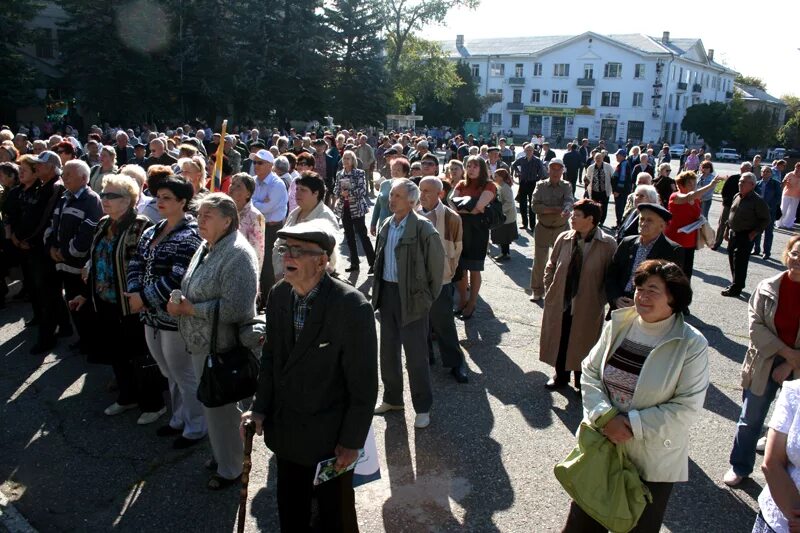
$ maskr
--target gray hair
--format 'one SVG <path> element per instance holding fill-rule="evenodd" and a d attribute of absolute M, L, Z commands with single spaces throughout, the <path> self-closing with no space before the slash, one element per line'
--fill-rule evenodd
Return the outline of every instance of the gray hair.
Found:
<path fill-rule="evenodd" d="M 275 160 L 273 165 L 275 170 L 281 174 L 285 174 L 289 172 L 291 167 L 290 163 L 287 157 L 283 156 L 278 156 Z"/>
<path fill-rule="evenodd" d="M 407 193 L 407 197 L 412 206 L 416 205 L 419 201 L 420 193 L 419 187 L 412 181 L 403 177 L 402 179 L 397 179 L 396 183 L 392 187 L 392 189 L 399 187 L 404 187 Z"/>
<path fill-rule="evenodd" d="M 252 176 L 245 172 L 241 172 L 232 176 L 231 182 L 238 181 L 247 189 L 250 196 L 252 198 L 256 188 L 255 180 Z"/>
<path fill-rule="evenodd" d="M 641 192 L 645 194 L 648 198 L 648 202 L 655 204 L 659 202 L 659 198 L 658 193 L 654 186 L 650 185 L 638 185 L 634 191 L 634 195 L 635 195 Z"/>
<path fill-rule="evenodd" d="M 750 172 L 746 172 L 741 174 L 740 179 L 744 179 L 749 180 L 754 184 L 758 182 L 758 179 L 754 173 Z"/>
<path fill-rule="evenodd" d="M 109 154 L 112 158 L 113 161 L 116 162 L 116 152 L 113 146 L 105 145 L 100 148 L 99 154 L 101 155 L 105 153 Z"/>
<path fill-rule="evenodd" d="M 63 170 L 65 173 L 67 169 L 73 169 L 84 179 L 84 183 L 88 182 L 90 174 L 90 169 L 87 163 L 82 160 L 69 160 L 64 166 Z"/>
<path fill-rule="evenodd" d="M 748 171 L 752 170 L 753 165 L 752 164 L 752 163 L 748 161 L 743 161 L 740 166 L 740 170 L 748 169 L 746 170 Z"/>
<path fill-rule="evenodd" d="M 141 166 L 133 164 L 128 164 L 121 169 L 119 173 L 130 177 L 135 180 L 138 185 L 140 190 L 142 189 L 146 181 L 147 176 L 145 170 Z"/>
<path fill-rule="evenodd" d="M 643 158 L 649 161 L 650 156 L 649 153 L 644 153 L 640 155 L 640 161 Z"/>
<path fill-rule="evenodd" d="M 239 227 L 239 218 L 237 206 L 231 197 L 224 193 L 211 193 L 202 197 L 197 203 L 197 211 L 204 207 L 209 207 L 217 210 L 224 217 L 231 219 L 231 223 L 226 234 L 227 235 L 237 231 Z"/>
<path fill-rule="evenodd" d="M 421 189 L 422 184 L 431 184 L 435 187 L 437 192 L 441 192 L 443 189 L 443 185 L 442 180 L 435 176 L 428 176 L 421 179 L 419 186 Z"/>
<path fill-rule="evenodd" d="M 652 183 L 652 177 L 649 173 L 645 172 L 640 172 L 636 177 L 636 183 L 639 183 L 639 179 L 646 179 L 648 185 Z"/>

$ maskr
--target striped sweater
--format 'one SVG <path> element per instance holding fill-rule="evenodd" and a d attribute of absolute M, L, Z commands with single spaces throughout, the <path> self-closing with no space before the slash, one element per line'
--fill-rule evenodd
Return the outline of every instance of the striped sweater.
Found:
<path fill-rule="evenodd" d="M 137 250 L 128 267 L 127 282 L 128 293 L 140 293 L 146 309 L 141 313 L 144 323 L 154 328 L 177 331 L 177 320 L 167 313 L 166 306 L 172 291 L 181 287 L 181 283 L 192 257 L 202 242 L 196 220 L 187 213 L 183 220 L 152 249 L 151 244 L 168 223 L 166 219 L 144 231 L 138 245 Z"/>
<path fill-rule="evenodd" d="M 50 225 L 45 231 L 44 238 L 46 249 L 57 248 L 65 260 L 55 265 L 57 270 L 79 275 L 88 258 L 98 220 L 103 216 L 101 202 L 98 194 L 86 186 L 76 193 L 66 191 L 57 203 L 53 213 Z"/>

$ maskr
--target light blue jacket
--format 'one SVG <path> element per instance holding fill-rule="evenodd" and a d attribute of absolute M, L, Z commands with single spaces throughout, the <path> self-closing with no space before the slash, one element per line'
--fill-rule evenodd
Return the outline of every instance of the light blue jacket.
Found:
<path fill-rule="evenodd" d="M 707 340 L 699 331 L 685 322 L 679 313 L 669 332 L 651 352 L 643 365 L 627 415 L 634 437 L 623 444 L 626 454 L 637 467 L 643 479 L 650 482 L 682 482 L 688 480 L 688 445 L 689 429 L 703 405 L 709 381 Z M 606 323 L 601 338 L 582 363 L 581 385 L 585 420 L 594 422 L 613 407 L 623 410 L 610 399 L 602 379 L 604 369 L 609 356 L 623 341 L 637 316 L 635 307 L 613 310 L 611 320 Z"/>

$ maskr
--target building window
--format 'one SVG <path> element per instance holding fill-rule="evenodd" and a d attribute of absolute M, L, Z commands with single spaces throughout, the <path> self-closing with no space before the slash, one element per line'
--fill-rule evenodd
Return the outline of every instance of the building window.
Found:
<path fill-rule="evenodd" d="M 633 100 L 632 107 L 642 107 L 643 103 L 644 93 L 638 92 L 634 92 L 633 95 Z"/>
<path fill-rule="evenodd" d="M 620 92 L 603 92 L 601 98 L 601 106 L 606 107 L 619 107 Z"/>
<path fill-rule="evenodd" d="M 516 103 L 522 103 L 522 90 L 520 89 L 514 89 L 513 94 L 513 102 Z"/>
<path fill-rule="evenodd" d="M 581 106 L 591 106 L 591 100 L 592 92 L 590 91 L 582 91 L 581 96 Z"/>
<path fill-rule="evenodd" d="M 520 114 L 512 114 L 511 117 L 511 128 L 519 128 L 520 126 Z"/>
<path fill-rule="evenodd" d="M 635 142 L 640 142 L 643 140 L 644 130 L 644 121 L 628 121 L 628 131 L 627 136 Z"/>
<path fill-rule="evenodd" d="M 620 78 L 622 71 L 622 63 L 605 63 L 604 76 L 607 78 Z"/>
<path fill-rule="evenodd" d="M 679 74 L 678 78 L 677 79 L 678 82 L 683 82 L 683 73 L 684 75 L 683 67 L 680 67 Z"/>
<path fill-rule="evenodd" d="M 566 104 L 568 99 L 568 91 L 564 91 L 554 90 L 552 93 L 552 104 Z"/>
<path fill-rule="evenodd" d="M 673 96 L 671 93 L 669 96 L 668 104 L 668 108 L 671 109 L 673 105 Z"/>
<path fill-rule="evenodd" d="M 635 64 L 634 71 L 634 78 L 637 79 L 644 79 L 645 77 L 645 64 Z"/>
<path fill-rule="evenodd" d="M 520 78 L 524 77 L 524 65 L 522 64 L 516 64 L 515 67 L 515 77 Z"/>
<path fill-rule="evenodd" d="M 554 64 L 553 75 L 555 77 L 569 77 L 569 64 L 561 63 L 559 64 Z"/>
<path fill-rule="evenodd" d="M 680 110 L 680 103 L 681 99 L 680 96 L 676 96 L 675 103 L 675 110 Z"/>
<path fill-rule="evenodd" d="M 504 76 L 504 63 L 490 63 L 490 76 L 496 77 L 500 77 Z"/>
<path fill-rule="evenodd" d="M 533 76 L 542 76 L 542 71 L 543 71 L 542 67 L 542 63 L 534 63 L 533 70 Z"/>
<path fill-rule="evenodd" d="M 593 79 L 593 64 L 585 64 L 584 67 L 584 78 L 587 79 Z"/>
<path fill-rule="evenodd" d="M 540 103 L 541 99 L 541 91 L 538 89 L 533 89 L 531 95 L 531 103 Z"/>
<path fill-rule="evenodd" d="M 36 30 L 37 34 L 35 40 L 35 52 L 37 57 L 43 59 L 54 59 L 54 45 L 52 31 L 50 28 L 41 28 Z"/>
<path fill-rule="evenodd" d="M 683 99 L 683 106 L 685 110 L 688 106 L 688 96 L 684 96 Z"/>
<path fill-rule="evenodd" d="M 612 140 L 616 139 L 617 127 L 617 121 L 614 119 L 603 119 L 601 122 L 601 130 L 600 139 L 608 139 Z"/>
<path fill-rule="evenodd" d="M 501 126 L 502 124 L 502 114 L 498 113 L 489 113 L 488 116 L 489 121 L 492 126 Z"/>
<path fill-rule="evenodd" d="M 674 64 L 672 67 L 671 79 L 675 79 L 676 77 L 676 67 Z"/>
<path fill-rule="evenodd" d="M 474 77 L 479 77 L 480 75 L 480 65 L 478 64 L 472 64 L 471 67 L 471 75 Z"/>

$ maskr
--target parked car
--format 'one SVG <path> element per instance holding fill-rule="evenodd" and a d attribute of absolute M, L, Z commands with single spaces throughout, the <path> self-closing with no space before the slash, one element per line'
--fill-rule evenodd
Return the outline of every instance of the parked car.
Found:
<path fill-rule="evenodd" d="M 670 154 L 672 157 L 676 157 L 678 158 L 684 153 L 685 149 L 685 145 L 683 144 L 674 144 L 670 145 Z"/>
<path fill-rule="evenodd" d="M 786 158 L 786 149 L 782 147 L 776 147 L 767 151 L 766 159 L 770 161 Z"/>
<path fill-rule="evenodd" d="M 716 152 L 714 156 L 716 160 L 721 161 L 739 162 L 741 159 L 741 155 L 733 148 L 722 148 L 720 151 Z"/>

